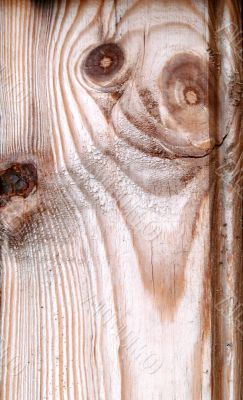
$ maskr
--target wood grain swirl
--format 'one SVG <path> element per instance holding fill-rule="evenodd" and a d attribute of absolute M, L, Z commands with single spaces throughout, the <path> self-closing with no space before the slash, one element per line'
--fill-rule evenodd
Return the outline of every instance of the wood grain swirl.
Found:
<path fill-rule="evenodd" d="M 238 366 L 243 362 L 236 352 L 241 338 L 234 324 L 217 315 L 217 306 L 227 295 L 241 297 L 238 285 L 241 237 L 236 244 L 235 237 L 240 235 L 240 227 L 234 221 L 241 212 L 240 201 L 229 182 L 225 183 L 226 170 L 219 171 L 229 153 L 235 161 L 243 149 L 240 135 L 241 101 L 232 101 L 234 84 L 242 72 L 236 54 L 238 44 L 233 42 L 231 29 L 224 26 L 232 22 L 239 26 L 237 1 L 221 1 L 218 10 L 205 1 L 92 1 L 1 1 L 0 9 L 0 179 L 7 166 L 32 164 L 39 175 L 37 189 L 16 197 L 14 190 L 0 209 L 1 279 L 1 375 L 0 398 L 6 400 L 69 399 L 76 400 L 239 400 L 240 396 Z M 222 225 L 226 220 L 228 240 L 221 241 Z M 234 344 L 225 352 L 225 342 Z M 224 251 L 223 270 L 219 258 Z"/>

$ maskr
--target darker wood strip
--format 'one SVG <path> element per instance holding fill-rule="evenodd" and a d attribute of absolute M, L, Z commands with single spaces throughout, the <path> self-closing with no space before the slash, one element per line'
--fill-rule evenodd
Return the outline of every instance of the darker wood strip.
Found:
<path fill-rule="evenodd" d="M 242 305 L 242 229 L 241 225 L 242 217 L 242 199 L 234 189 L 234 181 L 227 182 L 226 177 L 229 172 L 227 165 L 222 165 L 222 161 L 229 161 L 236 165 L 241 155 L 243 148 L 240 123 L 240 105 L 235 103 L 234 121 L 236 119 L 236 128 L 225 141 L 211 157 L 210 164 L 210 173 L 211 189 L 210 193 L 211 225 L 211 285 L 213 303 L 211 312 L 212 330 L 212 372 L 211 376 L 212 386 L 212 400 L 219 400 L 230 398 L 237 400 L 242 397 L 242 370 L 243 366 L 242 335 L 238 328 L 239 324 L 237 320 L 240 314 L 235 313 L 235 305 Z M 211 135 L 215 135 L 215 118 L 219 122 L 219 117 L 225 114 L 222 108 L 223 101 L 219 86 L 220 63 L 225 55 L 220 53 L 217 40 L 217 31 L 223 25 L 223 12 L 227 2 L 231 16 L 231 23 L 241 31 L 240 10 L 240 1 L 218 1 L 209 3 L 210 31 L 210 41 L 209 45 L 211 60 L 209 71 L 209 75 L 215 71 L 218 90 L 218 101 L 210 94 L 210 123 Z M 237 61 L 237 53 L 239 49 L 239 43 L 231 42 L 230 44 L 234 49 L 235 56 L 234 63 L 235 69 L 242 73 L 242 69 Z M 230 206 L 233 211 L 233 219 L 229 220 L 226 213 Z M 228 368 L 232 368 L 233 384 L 228 374 Z M 234 241 L 230 243 L 230 233 L 234 232 Z M 231 264 L 230 277 L 226 274 Z M 229 359 L 233 363 L 232 367 L 228 365 Z M 228 342 L 230 336 L 232 341 Z M 232 297 L 227 297 L 232 293 Z"/>

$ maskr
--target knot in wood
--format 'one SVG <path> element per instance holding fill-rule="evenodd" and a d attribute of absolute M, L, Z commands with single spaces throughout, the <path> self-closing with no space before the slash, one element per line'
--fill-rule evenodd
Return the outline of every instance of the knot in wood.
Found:
<path fill-rule="evenodd" d="M 31 163 L 15 163 L 8 168 L 0 171 L 0 207 L 5 206 L 10 199 L 14 196 L 20 196 L 26 198 L 32 191 L 37 185 L 37 171 L 35 165 Z"/>
<path fill-rule="evenodd" d="M 124 63 L 124 55 L 122 49 L 115 43 L 107 43 L 98 46 L 91 51 L 86 58 L 84 65 L 84 70 L 88 77 L 94 80 L 103 81 L 109 79 L 121 69 Z"/>

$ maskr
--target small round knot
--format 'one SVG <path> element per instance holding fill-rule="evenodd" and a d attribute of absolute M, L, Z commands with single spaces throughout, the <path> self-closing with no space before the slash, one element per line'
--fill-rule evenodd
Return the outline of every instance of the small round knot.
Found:
<path fill-rule="evenodd" d="M 90 51 L 85 60 L 84 65 L 84 70 L 87 75 L 92 79 L 98 81 L 102 81 L 106 80 L 110 78 L 118 72 L 122 67 L 124 63 L 124 55 L 122 49 L 115 43 L 106 43 L 99 46 Z"/>

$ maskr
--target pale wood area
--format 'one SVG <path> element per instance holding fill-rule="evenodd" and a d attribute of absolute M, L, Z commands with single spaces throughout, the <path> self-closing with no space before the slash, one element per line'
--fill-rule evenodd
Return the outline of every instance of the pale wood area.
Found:
<path fill-rule="evenodd" d="M 240 1 L 123 1 L 6 1 L 0 0 L 0 172 L 23 162 L 36 165 L 39 185 L 27 196 L 12 196 L 0 209 L 1 273 L 1 374 L 0 399 L 5 400 L 212 400 L 240 400 L 242 396 L 242 351 L 243 327 L 241 323 L 242 183 L 240 179 L 242 146 L 241 131 L 242 93 Z"/>

